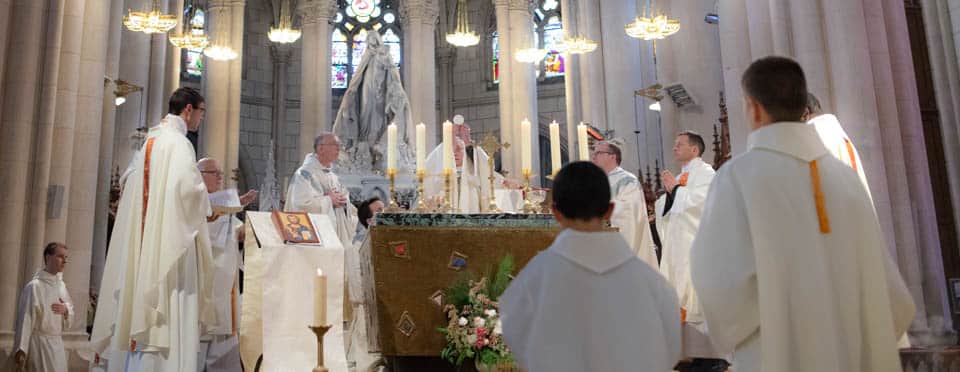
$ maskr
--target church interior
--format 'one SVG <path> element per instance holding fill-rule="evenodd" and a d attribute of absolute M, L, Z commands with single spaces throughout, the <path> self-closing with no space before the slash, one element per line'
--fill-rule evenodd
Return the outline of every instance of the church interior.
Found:
<path fill-rule="evenodd" d="M 444 144 L 444 122 L 466 123 L 477 149 L 490 138 L 490 169 L 529 191 L 550 188 L 557 165 L 590 158 L 582 149 L 598 140 L 618 139 L 622 168 L 638 177 L 648 209 L 665 190 L 661 171 L 682 169 L 673 154 L 674 138 L 688 130 L 706 139 L 702 159 L 716 168 L 747 150 L 750 128 L 745 117 L 741 75 L 753 61 L 772 54 L 792 58 L 804 68 L 809 91 L 818 97 L 825 112 L 836 115 L 857 147 L 886 244 L 917 307 L 908 333 L 910 345 L 899 352 L 905 372 L 960 369 L 957 329 L 960 319 L 960 89 L 960 1 L 947 0 L 405 0 L 0 0 L 0 205 L 0 355 L 12 359 L 21 290 L 44 263 L 43 246 L 62 241 L 70 250 L 63 276 L 77 319 L 62 335 L 70 371 L 87 371 L 92 363 L 83 356 L 94 320 L 123 176 L 153 128 L 167 113 L 170 95 L 180 87 L 196 88 L 206 100 L 201 129 L 187 134 L 199 158 L 219 159 L 225 188 L 260 191 L 246 211 L 270 212 L 281 208 L 305 155 L 314 151 L 318 134 L 336 131 L 341 109 L 366 102 L 352 95 L 372 33 L 377 33 L 402 84 L 409 116 L 399 128 L 402 143 L 431 150 Z M 417 207 L 417 173 L 409 166 L 340 176 L 353 205 L 377 196 L 389 207 Z M 442 254 L 440 269 L 449 277 L 469 262 L 496 262 L 514 247 L 525 263 L 536 250 L 506 242 L 495 253 L 464 250 Z M 391 341 L 429 330 L 431 324 L 415 317 L 428 305 L 411 305 L 412 316 L 381 319 L 379 333 L 392 332 Z M 394 250 L 373 261 L 402 257 L 424 238 L 393 225 L 371 233 Z M 414 346 L 379 345 L 400 355 L 436 341 L 439 334 Z M 387 282 L 381 300 L 397 299 L 407 286 Z M 522 222 L 544 228 L 550 218 L 543 209 Z M 240 247 L 267 243 L 251 228 Z M 490 237 L 469 234 L 437 235 L 449 242 Z M 538 233 L 529 238 L 543 250 L 553 235 Z M 403 274 L 403 268 L 377 267 L 376 273 Z M 398 213 L 383 221 L 402 225 L 407 218 Z M 347 287 L 346 279 L 332 280 L 329 288 Z M 244 271 L 245 290 L 258 287 Z M 480 217 L 462 224 L 497 224 Z M 345 169 L 351 158 L 342 154 L 337 161 Z M 292 286 L 300 279 L 279 273 Z M 243 354 L 245 371 L 255 369 Z M 315 342 L 301 347 L 315 354 Z M 503 236 L 525 239 L 509 230 Z M 416 125 L 423 124 L 423 145 Z"/>

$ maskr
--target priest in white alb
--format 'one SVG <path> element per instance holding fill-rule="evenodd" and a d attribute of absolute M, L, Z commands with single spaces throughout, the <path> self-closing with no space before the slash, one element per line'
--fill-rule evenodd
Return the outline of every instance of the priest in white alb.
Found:
<path fill-rule="evenodd" d="M 503 337 L 520 367 L 529 372 L 571 372 L 594 371 L 612 372 L 649 371 L 670 372 L 679 359 L 681 350 L 680 317 L 675 291 L 656 270 L 640 260 L 620 234 L 606 229 L 606 222 L 613 210 L 609 185 L 604 171 L 589 162 L 573 162 L 564 167 L 556 174 L 552 191 L 552 211 L 557 222 L 563 229 L 549 247 L 535 256 L 522 270 L 499 298 Z"/>
<path fill-rule="evenodd" d="M 62 338 L 63 332 L 73 326 L 75 317 L 71 298 L 62 279 L 62 273 L 67 262 L 68 250 L 63 243 L 50 243 L 43 249 L 44 267 L 36 273 L 23 289 L 18 304 L 13 347 L 16 363 L 19 369 L 26 372 L 68 372 L 67 355 Z"/>
<path fill-rule="evenodd" d="M 808 93 L 807 98 L 806 111 L 805 109 L 803 120 L 814 127 L 827 150 L 836 158 L 856 171 L 868 194 L 870 193 L 869 186 L 859 154 L 855 146 L 835 115 L 829 114 L 823 112 L 819 100 L 812 94 Z"/>
<path fill-rule="evenodd" d="M 707 198 L 700 227 L 691 250 L 691 277 L 715 346 L 722 350 L 733 350 L 733 371 L 822 372 L 870 371 L 874 372 L 901 371 L 897 342 L 912 320 L 916 307 L 889 252 L 868 195 L 854 172 L 825 148 L 815 129 L 801 121 L 807 94 L 804 74 L 798 62 L 782 57 L 768 57 L 756 61 L 745 70 L 741 81 L 746 118 L 752 130 L 747 139 L 747 151 L 726 163 L 717 174 Z"/>
<path fill-rule="evenodd" d="M 211 214 L 206 187 L 197 168 L 194 150 L 186 135 L 188 129 L 198 130 L 205 111 L 204 99 L 195 89 L 184 87 L 174 92 L 169 101 L 169 114 L 156 126 L 150 129 L 142 150 L 144 162 L 136 165 L 126 180 L 121 197 L 103 276 L 91 343 L 101 358 L 108 358 L 110 371 L 184 371 L 197 369 L 201 329 L 218 326 L 218 320 L 212 304 L 214 267 L 206 219 Z"/>
<path fill-rule="evenodd" d="M 606 172 L 609 180 L 613 202 L 615 207 L 610 220 L 612 226 L 618 228 L 621 234 L 641 260 L 656 268 L 658 264 L 647 215 L 646 203 L 640 182 L 636 176 L 620 167 L 622 159 L 622 142 L 616 139 L 612 141 L 602 141 L 595 144 L 590 160 Z"/>
<path fill-rule="evenodd" d="M 455 127 L 454 131 L 457 135 L 453 138 L 453 155 L 454 161 L 451 180 L 451 203 L 454 210 L 460 213 L 479 213 L 487 211 L 491 191 L 489 178 L 491 173 L 487 155 L 478 147 L 465 145 L 469 137 L 470 129 L 465 123 Z M 426 160 L 426 170 L 427 176 L 424 183 L 424 194 L 427 199 L 437 201 L 441 200 L 445 193 L 445 188 L 443 156 L 443 146 L 441 142 L 428 156 Z"/>
<path fill-rule="evenodd" d="M 284 210 L 327 215 L 335 225 L 335 229 L 341 242 L 345 246 L 352 244 L 358 221 L 356 207 L 349 201 L 349 191 L 342 185 L 332 168 L 340 153 L 341 145 L 339 138 L 331 132 L 321 134 L 314 139 L 314 152 L 307 154 L 302 165 L 294 173 L 288 188 L 286 202 Z"/>
<path fill-rule="evenodd" d="M 717 350 L 711 345 L 708 335 L 708 330 L 696 294 L 690 281 L 690 248 L 699 227 L 705 199 L 715 174 L 713 167 L 702 160 L 701 156 L 705 148 L 704 139 L 698 134 L 687 130 L 677 135 L 673 149 L 674 157 L 681 167 L 680 176 L 675 176 L 668 170 L 662 171 L 661 178 L 666 192 L 656 203 L 657 228 L 660 233 L 662 248 L 660 271 L 677 292 L 683 324 L 683 345 L 684 357 L 692 360 L 680 367 L 679 372 L 722 371 L 727 369 L 729 351 Z"/>

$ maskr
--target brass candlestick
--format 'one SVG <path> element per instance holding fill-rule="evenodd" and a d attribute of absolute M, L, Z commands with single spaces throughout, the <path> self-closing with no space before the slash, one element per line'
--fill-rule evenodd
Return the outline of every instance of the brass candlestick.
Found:
<path fill-rule="evenodd" d="M 452 201 L 452 186 L 451 188 L 452 178 L 453 174 L 452 169 L 444 169 L 444 173 L 445 191 L 443 204 L 439 208 L 441 213 L 449 213 L 453 212 Z"/>
<path fill-rule="evenodd" d="M 488 208 L 488 212 L 493 213 L 498 213 L 502 212 L 498 207 L 496 203 L 494 182 L 495 178 L 494 173 L 494 154 L 502 149 L 506 149 L 510 147 L 509 143 L 500 144 L 493 135 L 488 134 L 479 146 L 487 153 L 490 174 L 489 178 L 490 184 L 490 196 Z"/>
<path fill-rule="evenodd" d="M 388 194 L 389 201 L 388 205 L 384 211 L 390 213 L 396 213 L 402 210 L 396 202 L 395 184 L 395 180 L 397 172 L 397 169 L 388 169 L 387 173 L 389 181 L 389 196 Z"/>
<path fill-rule="evenodd" d="M 488 155 L 488 160 L 490 172 L 489 180 L 490 184 L 490 196 L 488 206 L 487 208 L 489 213 L 501 213 L 501 211 L 498 207 L 495 196 L 495 191 L 494 182 L 496 177 L 494 175 L 494 158 L 492 155 Z"/>
<path fill-rule="evenodd" d="M 427 213 L 427 207 L 424 198 L 425 198 L 424 191 L 424 186 L 425 170 L 419 168 L 416 172 L 418 183 L 417 191 L 418 195 L 418 199 L 417 206 L 415 210 L 419 213 Z"/>
<path fill-rule="evenodd" d="M 531 169 L 523 169 L 522 173 L 525 181 L 524 191 L 524 195 L 523 212 L 527 214 L 534 214 L 538 212 L 538 208 L 534 206 L 530 199 L 530 194 L 532 191 L 530 180 L 532 175 Z"/>
<path fill-rule="evenodd" d="M 312 372 L 330 372 L 324 365 L 324 350 L 323 346 L 325 333 L 331 329 L 331 325 L 326 325 L 324 326 L 308 326 L 314 332 L 317 337 L 318 349 L 317 366 L 313 368 Z"/>

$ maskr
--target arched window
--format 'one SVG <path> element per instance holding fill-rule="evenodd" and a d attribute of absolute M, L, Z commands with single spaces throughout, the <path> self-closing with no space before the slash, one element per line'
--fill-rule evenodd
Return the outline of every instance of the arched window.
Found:
<path fill-rule="evenodd" d="M 538 5 L 533 14 L 534 43 L 539 48 L 545 49 L 547 53 L 542 62 L 538 63 L 536 73 L 538 78 L 542 76 L 546 79 L 557 78 L 564 76 L 565 70 L 565 60 L 564 55 L 560 53 L 557 47 L 564 37 L 561 20 L 560 3 L 556 0 L 539 0 Z M 495 30 L 490 36 L 492 56 L 491 64 L 493 83 L 499 83 L 499 74 L 500 54 L 498 39 L 498 34 Z"/>
<path fill-rule="evenodd" d="M 334 20 L 334 28 L 332 34 L 331 87 L 335 90 L 342 90 L 346 88 L 360 62 L 366 46 L 365 42 L 368 32 L 375 31 L 380 33 L 393 58 L 395 65 L 399 68 L 401 61 L 401 35 L 398 17 L 394 0 L 338 0 L 338 10 Z"/>
<path fill-rule="evenodd" d="M 192 80 L 199 81 L 204 71 L 203 56 L 201 50 L 196 50 L 186 49 L 181 54 L 181 80 Z M 198 8 L 192 4 L 188 4 L 184 10 L 184 19 L 189 20 L 191 33 L 196 34 L 203 34 L 205 27 L 205 12 L 202 8 Z"/>

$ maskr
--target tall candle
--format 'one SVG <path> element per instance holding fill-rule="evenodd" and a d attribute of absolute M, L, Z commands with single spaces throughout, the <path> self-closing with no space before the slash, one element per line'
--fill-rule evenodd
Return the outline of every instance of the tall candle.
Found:
<path fill-rule="evenodd" d="M 445 172 L 448 170 L 452 171 L 454 166 L 453 147 L 452 124 L 450 121 L 445 121 L 442 127 L 443 149 L 443 167 Z"/>
<path fill-rule="evenodd" d="M 561 167 L 560 136 L 560 130 L 559 125 L 555 120 L 549 124 L 550 142 L 552 170 L 552 174 L 556 175 Z"/>
<path fill-rule="evenodd" d="M 315 300 L 314 311 L 314 326 L 326 326 L 326 321 L 327 279 L 320 268 L 317 269 L 317 274 L 314 281 Z"/>
<path fill-rule="evenodd" d="M 387 169 L 396 171 L 397 167 L 397 126 L 392 122 L 387 128 Z"/>
<path fill-rule="evenodd" d="M 523 172 L 527 172 L 531 170 L 531 130 L 530 128 L 531 124 L 529 120 L 525 118 L 520 124 L 521 134 L 521 160 L 522 158 L 521 168 Z"/>
<path fill-rule="evenodd" d="M 578 140 L 579 158 L 582 161 L 590 161 L 589 149 L 589 145 L 587 135 L 587 126 L 581 122 L 577 127 Z"/>
<path fill-rule="evenodd" d="M 426 146 L 425 123 L 421 123 L 416 126 L 416 168 L 418 172 L 425 170 Z"/>

